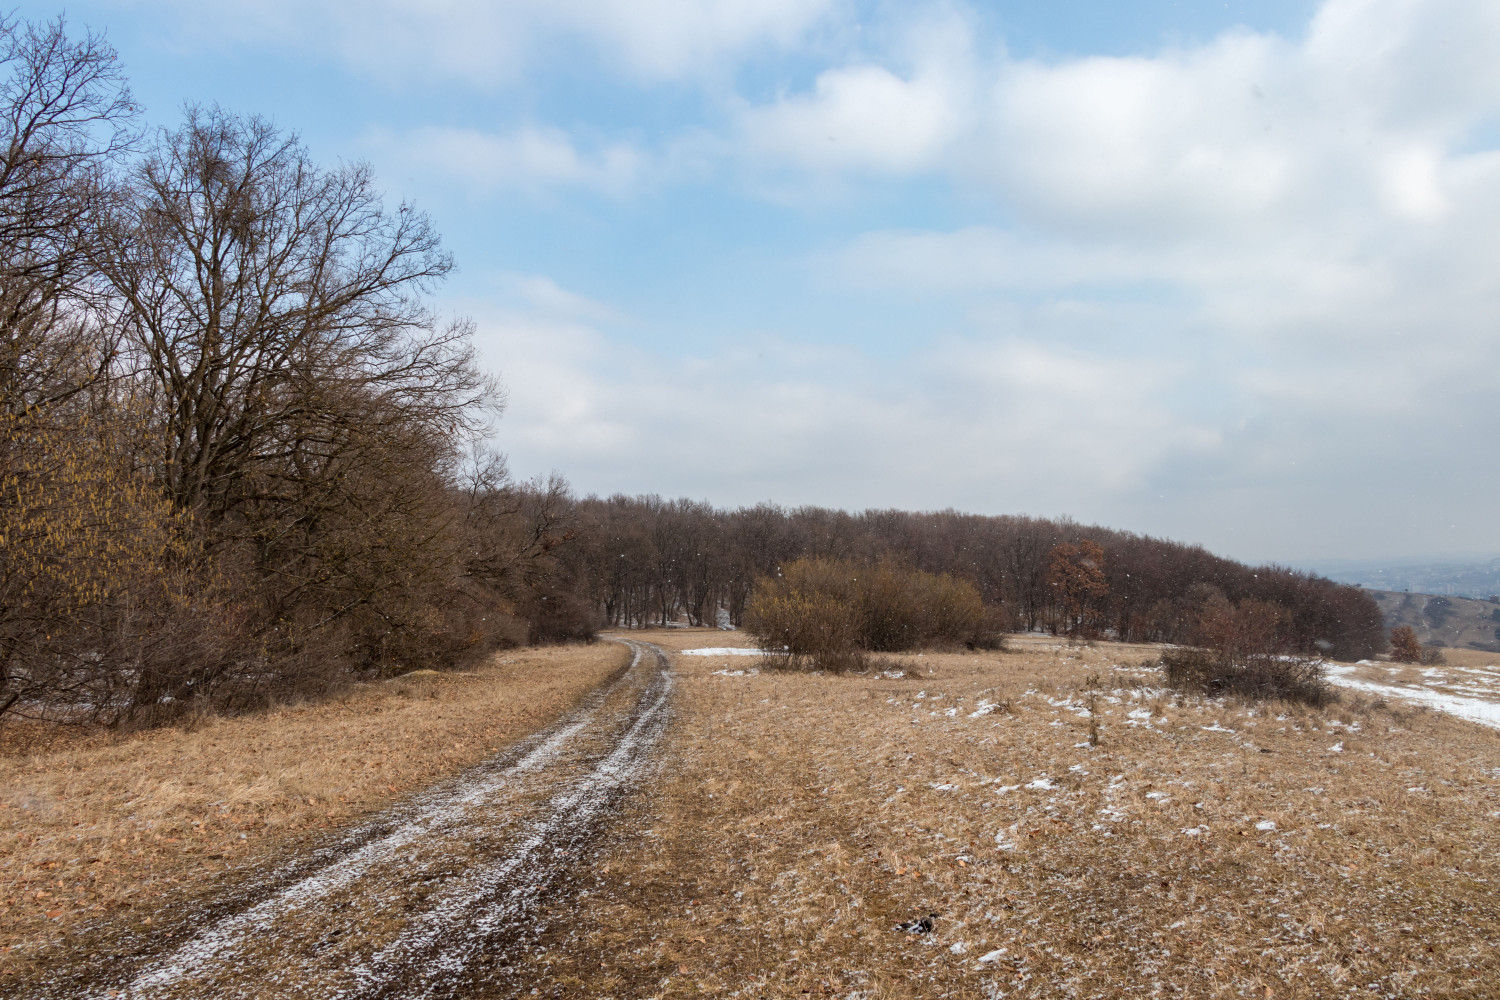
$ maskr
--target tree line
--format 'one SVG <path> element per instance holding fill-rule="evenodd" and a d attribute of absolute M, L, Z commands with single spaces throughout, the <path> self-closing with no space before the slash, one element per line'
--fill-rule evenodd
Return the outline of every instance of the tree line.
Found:
<path fill-rule="evenodd" d="M 1062 520 L 1020 516 L 985 516 L 949 511 L 872 510 L 856 513 L 817 507 L 784 508 L 770 504 L 722 510 L 704 502 L 617 496 L 578 500 L 567 515 L 573 540 L 559 562 L 559 572 L 582 600 L 574 611 L 609 627 L 641 627 L 682 621 L 694 625 L 742 625 L 757 579 L 777 577 L 794 560 L 815 559 L 876 566 L 888 562 L 921 573 L 946 575 L 971 584 L 1003 628 L 1139 642 L 1192 642 L 1219 603 L 1259 602 L 1274 609 L 1275 644 L 1290 651 L 1358 660 L 1386 649 L 1380 609 L 1360 589 L 1280 566 L 1248 566 L 1192 545 Z"/>

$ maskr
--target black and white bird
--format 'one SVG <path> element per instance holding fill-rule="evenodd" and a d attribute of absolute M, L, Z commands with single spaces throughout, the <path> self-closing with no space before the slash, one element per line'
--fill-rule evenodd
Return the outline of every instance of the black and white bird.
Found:
<path fill-rule="evenodd" d="M 931 932 L 934 926 L 934 921 L 939 915 L 935 912 L 931 912 L 926 916 L 897 924 L 895 929 L 910 934 L 923 934 Z"/>

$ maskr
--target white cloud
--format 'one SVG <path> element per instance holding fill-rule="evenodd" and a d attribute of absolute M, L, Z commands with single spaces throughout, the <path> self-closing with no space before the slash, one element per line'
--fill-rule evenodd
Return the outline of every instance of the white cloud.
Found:
<path fill-rule="evenodd" d="M 960 124 L 948 82 L 931 75 L 904 80 L 883 67 L 866 65 L 827 71 L 820 75 L 811 94 L 788 98 L 773 106 L 748 110 L 742 122 L 745 143 L 753 156 L 763 160 L 822 170 L 866 170 L 895 173 L 933 167 Z"/>
<path fill-rule="evenodd" d="M 832 172 L 843 171 L 898 174 L 943 167 L 955 139 L 972 124 L 975 85 L 972 26 L 949 7 L 922 8 L 888 27 L 896 42 L 886 54 L 891 66 L 865 60 L 819 72 L 808 93 L 781 93 L 774 102 L 739 109 L 735 125 L 738 147 L 760 166 Z"/>
<path fill-rule="evenodd" d="M 385 132 L 371 136 L 370 144 L 385 162 L 402 171 L 439 175 L 466 182 L 472 190 L 486 191 L 501 187 L 514 188 L 568 187 L 592 189 L 616 195 L 627 193 L 639 185 L 649 165 L 649 158 L 632 144 L 617 142 L 582 151 L 572 137 L 558 129 L 526 127 L 507 133 L 492 133 L 471 129 L 425 126 L 400 134 Z"/>
<path fill-rule="evenodd" d="M 1142 487 L 1142 473 L 1164 460 L 1213 445 L 1214 431 L 1186 423 L 1160 400 L 1173 375 L 1156 364 L 1096 356 L 1020 338 L 995 341 L 950 340 L 921 355 L 879 363 L 849 348 L 817 348 L 769 340 L 714 354 L 670 355 L 633 349 L 609 336 L 604 325 L 580 320 L 545 303 L 479 313 L 480 340 L 485 356 L 510 385 L 510 405 L 497 439 L 520 474 L 566 469 L 583 490 L 644 491 L 709 497 L 720 503 L 750 503 L 767 498 L 790 502 L 1061 511 L 1099 508 L 1109 496 Z M 544 279 L 526 279 L 546 288 L 550 299 L 556 287 Z"/>
<path fill-rule="evenodd" d="M 707 74 L 728 82 L 747 58 L 769 48 L 794 54 L 804 82 L 750 101 L 707 87 L 707 120 L 677 120 L 662 138 L 577 133 L 542 123 L 509 131 L 434 126 L 383 137 L 382 157 L 409 170 L 460 179 L 474 188 L 584 189 L 622 195 L 684 177 L 810 203 L 848 176 L 893 202 L 911 180 L 952 185 L 958 222 L 923 225 L 916 198 L 897 229 L 875 216 L 864 234 L 810 262 L 815 275 L 873 312 L 902 295 L 962 304 L 960 329 L 896 361 L 875 361 L 857 345 L 816 350 L 767 339 L 757 353 L 643 354 L 608 333 L 618 316 L 538 276 L 502 276 L 500 305 L 476 305 L 487 346 L 513 390 L 501 437 L 523 473 L 563 468 L 586 488 L 654 490 L 742 503 L 757 499 L 1073 513 L 1264 555 L 1369 550 L 1400 525 L 1399 546 L 1436 548 L 1433 524 L 1458 524 L 1500 548 L 1486 505 L 1500 483 L 1492 457 L 1500 376 L 1500 279 L 1491 245 L 1500 225 L 1500 151 L 1484 149 L 1500 116 L 1500 5 L 1490 0 L 1329 0 L 1298 38 L 1238 29 L 1205 43 L 1127 57 L 1013 59 L 957 7 L 879 8 L 886 27 L 848 41 L 859 10 L 842 0 L 445 3 L 230 3 L 192 6 L 201 25 L 327 48 L 379 75 L 495 83 L 538 68 L 561 52 L 651 84 Z M 824 30 L 840 36 L 837 61 L 812 42 Z M 687 224 L 714 227 L 735 215 L 705 213 Z M 1393 489 L 1400 468 L 1428 489 Z"/>
<path fill-rule="evenodd" d="M 835 0 L 443 0 L 224 0 L 209 4 L 180 0 L 172 5 L 179 33 L 196 44 L 218 44 L 228 40 L 295 45 L 333 52 L 360 69 L 386 80 L 461 79 L 486 86 L 544 66 L 557 56 L 557 43 L 583 42 L 601 64 L 644 80 L 668 80 L 696 74 L 720 74 L 726 64 L 762 48 L 793 46 L 830 13 Z"/>

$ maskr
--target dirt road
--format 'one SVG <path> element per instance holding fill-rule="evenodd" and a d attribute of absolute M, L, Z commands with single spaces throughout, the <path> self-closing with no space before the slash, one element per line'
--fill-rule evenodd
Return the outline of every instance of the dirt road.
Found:
<path fill-rule="evenodd" d="M 587 846 L 620 800 L 643 778 L 665 724 L 671 680 L 664 652 L 649 644 L 626 639 L 634 654 L 629 667 L 568 717 L 490 761 L 358 827 L 333 844 L 280 870 L 251 872 L 230 898 L 213 899 L 164 917 L 154 935 L 112 942 L 109 951 L 57 970 L 48 981 L 24 985 L 20 997 L 292 997 L 346 998 L 510 996 L 524 990 L 512 967 L 537 938 L 532 920 L 539 906 L 588 866 Z"/>

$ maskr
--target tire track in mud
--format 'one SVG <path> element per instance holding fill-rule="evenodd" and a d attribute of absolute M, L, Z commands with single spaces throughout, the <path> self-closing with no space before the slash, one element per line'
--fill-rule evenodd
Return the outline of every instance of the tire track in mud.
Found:
<path fill-rule="evenodd" d="M 367 822 L 281 875 L 267 875 L 236 893 L 238 902 L 209 907 L 178 922 L 191 928 L 191 936 L 124 973 L 37 984 L 33 997 L 141 998 L 339 997 L 351 1000 L 515 994 L 526 984 L 511 981 L 512 959 L 536 936 L 529 922 L 547 890 L 566 884 L 604 823 L 653 763 L 653 752 L 665 727 L 671 682 L 666 654 L 652 644 L 620 639 L 634 651 L 629 667 L 563 719 L 498 757 Z"/>

